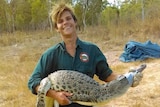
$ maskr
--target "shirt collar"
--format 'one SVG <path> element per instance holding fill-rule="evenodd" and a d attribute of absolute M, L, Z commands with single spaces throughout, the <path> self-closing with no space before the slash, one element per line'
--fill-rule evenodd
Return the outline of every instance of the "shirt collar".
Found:
<path fill-rule="evenodd" d="M 78 38 L 77 37 L 76 46 L 77 44 L 76 48 L 82 48 L 82 41 Z"/>
<path fill-rule="evenodd" d="M 76 44 L 77 45 L 76 48 L 82 48 L 82 41 L 78 38 L 77 37 Z M 66 51 L 66 49 L 64 41 L 60 43 L 61 49 L 64 51 Z"/>

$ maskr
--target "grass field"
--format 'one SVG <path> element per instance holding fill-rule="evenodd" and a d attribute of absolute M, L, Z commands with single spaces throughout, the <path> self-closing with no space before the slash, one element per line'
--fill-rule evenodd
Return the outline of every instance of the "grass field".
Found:
<path fill-rule="evenodd" d="M 42 53 L 49 47 L 57 43 L 61 40 L 58 34 L 53 35 L 47 31 L 40 31 L 36 32 L 16 32 L 12 34 L 5 33 L 0 36 L 0 90 L 0 107 L 35 107 L 36 100 L 36 96 L 32 94 L 29 90 L 27 86 L 27 81 L 37 62 Z M 130 36 L 123 35 L 111 34 L 104 31 L 106 30 L 100 27 L 98 32 L 96 28 L 88 28 L 87 32 L 79 33 L 79 37 L 84 40 L 90 41 L 96 43 L 101 49 L 106 56 L 109 64 L 112 69 L 119 74 L 127 72 L 130 67 L 136 67 L 143 63 L 147 63 L 147 68 L 144 72 L 144 77 L 140 85 L 134 88 L 130 88 L 125 95 L 119 98 L 114 99 L 107 104 L 101 107 L 159 107 L 160 103 L 160 63 L 160 59 L 150 59 L 143 61 L 139 62 L 125 63 L 120 62 L 118 59 L 120 55 L 123 51 L 123 48 L 126 42 L 130 40 L 135 40 L 141 42 L 143 42 L 149 39 L 150 40 L 157 43 L 160 43 L 160 36 L 150 36 L 142 35 L 142 33 L 138 33 L 135 35 L 128 35 Z M 96 77 L 94 78 L 99 81 Z"/>

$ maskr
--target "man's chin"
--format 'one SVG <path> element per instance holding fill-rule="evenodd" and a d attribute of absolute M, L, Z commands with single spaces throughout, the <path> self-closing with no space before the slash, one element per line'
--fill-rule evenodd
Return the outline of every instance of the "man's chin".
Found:
<path fill-rule="evenodd" d="M 63 36 L 67 37 L 65 38 L 69 38 L 73 35 L 71 34 L 63 34 Z"/>

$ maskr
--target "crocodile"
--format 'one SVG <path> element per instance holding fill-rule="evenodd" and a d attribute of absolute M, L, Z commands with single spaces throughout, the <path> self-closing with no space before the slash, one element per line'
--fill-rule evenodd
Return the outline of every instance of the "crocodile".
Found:
<path fill-rule="evenodd" d="M 59 70 L 52 73 L 41 81 L 40 86 L 38 90 L 37 107 L 45 107 L 45 100 L 46 94 L 49 89 L 52 89 L 56 91 L 65 91 L 71 93 L 73 93 L 73 95 L 67 98 L 72 102 L 79 103 L 79 104 L 91 106 L 97 105 L 101 105 L 105 104 L 112 99 L 122 95 L 126 92 L 131 85 L 130 85 L 128 80 L 125 75 L 120 75 L 119 77 L 112 81 L 102 84 L 101 84 L 92 78 L 87 75 L 76 71 L 68 70 Z M 134 73 L 134 77 L 135 81 L 134 80 L 133 83 L 134 85 L 137 84 L 137 80 L 135 77 L 141 76 L 142 73 L 141 72 L 146 68 L 146 64 L 143 64 L 136 69 L 132 70 L 132 73 Z"/>

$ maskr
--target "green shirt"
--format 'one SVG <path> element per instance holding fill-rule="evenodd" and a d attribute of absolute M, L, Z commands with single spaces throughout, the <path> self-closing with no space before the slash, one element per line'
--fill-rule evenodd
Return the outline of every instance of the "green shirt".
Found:
<path fill-rule="evenodd" d="M 39 60 L 28 82 L 28 86 L 32 93 L 36 94 L 35 89 L 36 86 L 40 84 L 40 81 L 51 73 L 58 70 L 72 70 L 80 72 L 86 74 L 91 77 L 93 78 L 94 74 L 95 74 L 100 78 L 98 79 L 105 80 L 112 72 L 112 71 L 109 67 L 106 60 L 105 56 L 103 54 L 97 46 L 91 43 L 82 41 L 78 39 L 77 38 L 76 44 L 77 44 L 76 48 L 76 52 L 74 57 L 71 56 L 66 50 L 64 42 L 59 43 L 56 45 L 50 48 L 46 51 L 43 54 Z"/>

